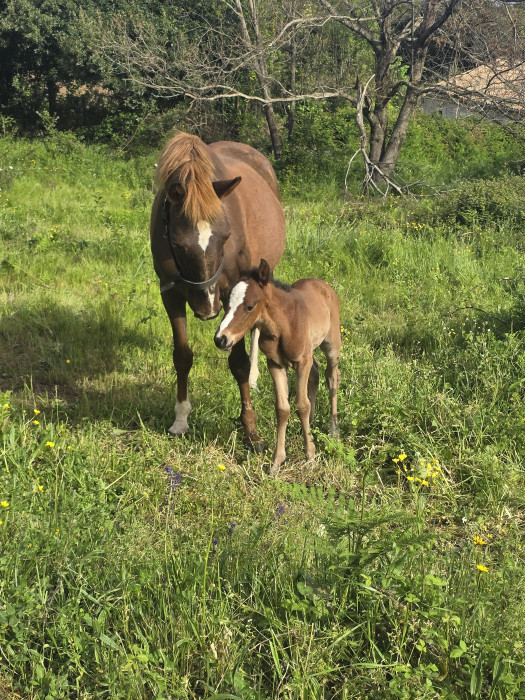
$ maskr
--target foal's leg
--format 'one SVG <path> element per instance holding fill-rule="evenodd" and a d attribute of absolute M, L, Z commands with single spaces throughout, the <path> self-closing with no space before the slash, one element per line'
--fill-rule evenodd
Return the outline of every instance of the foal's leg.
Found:
<path fill-rule="evenodd" d="M 331 415 L 330 422 L 330 433 L 337 436 L 339 433 L 337 413 L 337 393 L 340 383 L 341 377 L 338 365 L 341 347 L 340 328 L 339 317 L 336 323 L 332 323 L 330 331 L 327 337 L 320 347 L 326 357 L 327 363 L 325 374 L 326 383 L 329 393 Z"/>
<path fill-rule="evenodd" d="M 188 419 L 191 409 L 191 405 L 188 399 L 188 376 L 193 363 L 193 353 L 188 344 L 187 337 L 186 306 L 186 300 L 173 289 L 161 296 L 172 327 L 173 339 L 173 361 L 177 377 L 177 401 L 175 407 L 175 421 L 168 431 L 171 435 L 181 435 L 188 431 Z"/>
<path fill-rule="evenodd" d="M 316 396 L 318 390 L 319 382 L 319 367 L 317 362 L 314 357 L 312 365 L 308 379 L 308 398 L 311 405 L 310 409 L 309 422 L 312 423 L 315 414 Z"/>
<path fill-rule="evenodd" d="M 308 395 L 308 388 L 309 378 L 313 364 L 313 354 L 306 359 L 299 363 L 296 370 L 296 400 L 297 410 L 301 423 L 302 427 L 305 453 L 308 460 L 313 458 L 315 454 L 315 447 L 310 432 L 310 427 L 309 422 L 311 410 L 311 404 Z"/>
<path fill-rule="evenodd" d="M 245 442 L 257 452 L 261 452 L 264 448 L 263 442 L 256 430 L 256 415 L 252 405 L 249 386 L 250 360 L 246 352 L 244 337 L 233 346 L 228 358 L 229 368 L 237 382 L 239 387 L 241 402 L 241 410 L 240 419 L 244 429 L 245 437 Z"/>
<path fill-rule="evenodd" d="M 288 385 L 287 370 L 268 359 L 267 365 L 273 380 L 275 393 L 275 405 L 277 421 L 277 435 L 276 446 L 272 466 L 270 470 L 270 475 L 274 476 L 286 458 L 285 441 L 286 428 L 290 412 L 290 407 L 288 397 Z"/>

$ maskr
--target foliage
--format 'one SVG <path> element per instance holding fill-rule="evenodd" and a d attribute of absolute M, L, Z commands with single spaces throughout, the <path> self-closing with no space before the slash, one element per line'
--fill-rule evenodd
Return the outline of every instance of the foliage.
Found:
<path fill-rule="evenodd" d="M 525 208 L 522 195 L 524 183 L 524 178 L 520 175 L 503 175 L 498 178 L 471 181 L 462 183 L 445 198 L 438 203 L 433 212 L 435 217 L 441 220 L 467 227 L 485 227 L 494 223 L 497 227 L 499 222 L 512 229 L 521 231 L 525 220 Z"/>
<path fill-rule="evenodd" d="M 515 172 L 520 172 L 523 166 L 523 147 L 505 127 L 473 118 L 466 118 L 458 120 L 446 119 L 436 113 L 430 116 L 419 111 L 411 122 L 402 156 L 398 165 L 398 171 L 405 182 L 419 182 L 435 185 L 462 180 L 496 177 L 508 169 Z M 520 135 L 520 130 L 515 128 L 515 132 Z"/>
<path fill-rule="evenodd" d="M 341 296 L 342 343 L 339 440 L 326 436 L 329 397 L 321 388 L 313 430 L 319 456 L 304 465 L 299 422 L 292 417 L 289 430 L 289 460 L 276 481 L 266 476 L 270 456 L 247 454 L 237 434 L 238 395 L 223 358 L 213 346 L 213 324 L 187 319 L 196 354 L 191 376 L 192 428 L 186 439 L 172 440 L 162 433 L 173 411 L 174 391 L 169 330 L 151 265 L 147 236 L 154 154 L 124 160 L 106 147 L 89 146 L 66 133 L 41 140 L 0 139 L 0 237 L 0 650 L 3 656 L 1 697 L 66 698 L 319 698 L 489 698 L 501 700 L 525 697 L 522 456 L 525 448 L 523 281 L 522 256 L 509 209 L 480 226 L 464 228 L 428 214 L 438 203 L 325 199 L 319 187 L 308 201 L 285 191 L 289 243 L 277 273 L 285 282 L 310 275 L 326 278 Z M 272 446 L 275 438 L 272 380 L 263 372 L 255 401 L 261 433 Z"/>

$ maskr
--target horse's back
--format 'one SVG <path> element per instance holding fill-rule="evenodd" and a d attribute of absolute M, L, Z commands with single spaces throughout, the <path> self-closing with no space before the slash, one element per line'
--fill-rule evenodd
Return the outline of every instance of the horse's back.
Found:
<path fill-rule="evenodd" d="M 293 290 L 299 293 L 303 309 L 305 314 L 315 326 L 320 329 L 321 334 L 326 334 L 332 326 L 339 328 L 339 299 L 335 291 L 328 283 L 323 280 L 315 278 L 306 278 L 296 281 L 291 285 Z"/>
<path fill-rule="evenodd" d="M 208 145 L 215 167 L 216 178 L 228 178 L 241 177 L 241 183 L 231 194 L 224 198 L 224 205 L 231 228 L 231 239 L 227 244 L 232 250 L 241 246 L 243 250 L 245 269 L 258 265 L 261 258 L 267 259 L 272 271 L 281 258 L 285 244 L 285 218 L 279 194 L 278 184 L 273 168 L 266 157 L 248 145 L 234 142 L 222 141 Z"/>
<path fill-rule="evenodd" d="M 264 179 L 278 199 L 280 200 L 280 195 L 278 183 L 273 167 L 267 158 L 257 150 L 246 144 L 236 142 L 224 141 L 220 141 L 208 145 L 212 152 L 218 156 L 224 164 L 228 163 L 234 167 L 236 162 L 240 162 L 248 165 Z"/>
<path fill-rule="evenodd" d="M 292 289 L 299 290 L 309 302 L 312 306 L 316 306 L 316 298 L 319 304 L 322 298 L 332 305 L 339 307 L 339 299 L 335 291 L 328 283 L 321 279 L 315 278 L 305 278 L 296 281 L 291 285 Z"/>

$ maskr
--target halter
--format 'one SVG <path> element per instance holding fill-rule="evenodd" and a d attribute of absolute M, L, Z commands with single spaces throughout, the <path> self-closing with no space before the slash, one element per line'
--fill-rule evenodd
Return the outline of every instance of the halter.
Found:
<path fill-rule="evenodd" d="M 189 289 L 193 291 L 203 291 L 215 284 L 221 275 L 224 263 L 224 251 L 223 249 L 220 262 L 214 275 L 208 279 L 203 281 L 197 282 L 186 279 L 180 273 L 171 280 L 160 287 L 161 295 L 171 289 L 177 284 L 181 282 Z M 167 238 L 171 254 L 176 267 L 180 270 L 180 265 L 177 260 L 169 229 L 170 221 L 170 206 L 168 198 L 165 197 L 163 206 L 164 238 Z"/>

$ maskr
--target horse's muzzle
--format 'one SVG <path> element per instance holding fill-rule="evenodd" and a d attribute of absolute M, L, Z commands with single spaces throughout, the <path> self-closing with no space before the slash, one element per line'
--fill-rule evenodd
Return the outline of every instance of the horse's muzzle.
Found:
<path fill-rule="evenodd" d="M 230 350 L 234 343 L 230 341 L 227 336 L 223 335 L 218 335 L 216 334 L 214 338 L 215 345 L 221 350 L 226 351 Z"/>
<path fill-rule="evenodd" d="M 194 316 L 200 320 L 207 321 L 207 320 L 211 320 L 217 317 L 222 309 L 222 304 L 217 311 L 217 312 L 212 314 L 206 315 L 199 314 L 198 312 L 194 311 Z"/>

